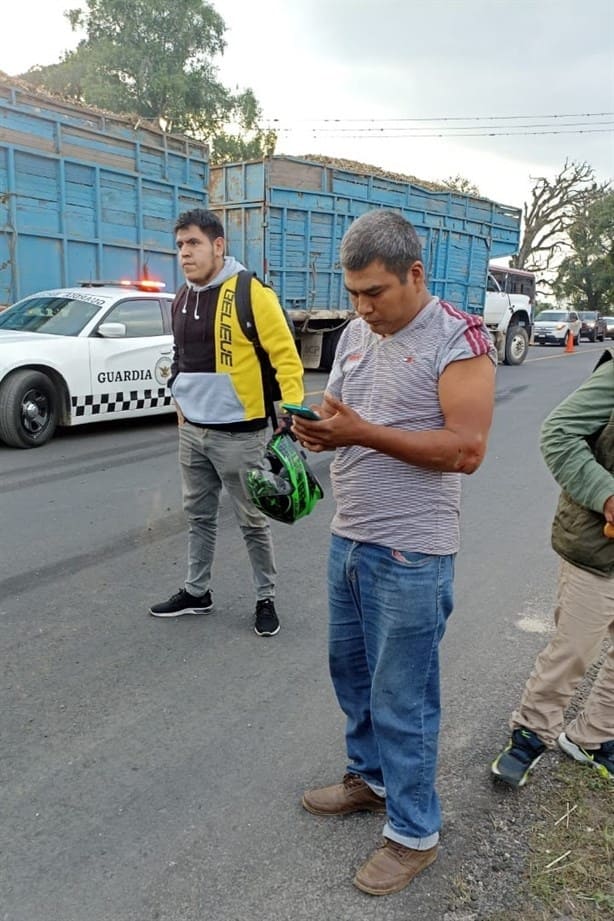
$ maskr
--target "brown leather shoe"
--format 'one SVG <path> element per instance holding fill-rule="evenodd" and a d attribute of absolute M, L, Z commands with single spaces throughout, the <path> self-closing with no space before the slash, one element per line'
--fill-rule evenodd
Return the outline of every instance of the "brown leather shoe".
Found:
<path fill-rule="evenodd" d="M 308 811 L 316 815 L 343 815 L 361 811 L 378 812 L 386 812 L 386 798 L 376 795 L 359 775 L 346 773 L 341 783 L 309 791 L 304 794 L 301 805 Z"/>
<path fill-rule="evenodd" d="M 372 895 L 385 895 L 401 891 L 419 873 L 436 860 L 438 848 L 437 844 L 428 850 L 417 850 L 408 848 L 389 839 L 385 838 L 379 847 L 359 870 L 354 878 L 353 883 L 361 890 Z"/>

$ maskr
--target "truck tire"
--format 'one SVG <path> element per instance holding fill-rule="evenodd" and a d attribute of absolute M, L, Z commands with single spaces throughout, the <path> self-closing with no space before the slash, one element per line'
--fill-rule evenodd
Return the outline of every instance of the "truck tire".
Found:
<path fill-rule="evenodd" d="M 24 448 L 38 447 L 46 443 L 54 434 L 58 421 L 58 396 L 52 381 L 44 374 L 37 371 L 23 369 L 13 373 L 0 385 L 0 440 L 11 447 Z"/>
<path fill-rule="evenodd" d="M 506 365 L 520 365 L 525 359 L 528 352 L 529 342 L 529 337 L 525 327 L 519 326 L 513 326 L 508 329 L 506 336 L 504 362 Z"/>
<path fill-rule="evenodd" d="M 343 330 L 346 326 L 341 326 L 336 329 L 324 333 L 323 337 L 321 357 L 319 369 L 327 372 L 331 370 L 333 363 L 337 346 Z"/>

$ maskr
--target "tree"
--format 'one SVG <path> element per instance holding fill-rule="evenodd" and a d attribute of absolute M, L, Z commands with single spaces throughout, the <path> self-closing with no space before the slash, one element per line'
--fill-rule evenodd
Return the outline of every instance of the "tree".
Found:
<path fill-rule="evenodd" d="M 164 130 L 184 132 L 211 142 L 212 160 L 259 155 L 274 146 L 275 133 L 259 128 L 260 108 L 251 88 L 233 93 L 220 82 L 214 60 L 226 47 L 224 21 L 207 0 L 86 0 L 84 9 L 73 9 L 65 13 L 74 31 L 83 31 L 85 36 L 74 51 L 66 53 L 58 64 L 34 68 L 24 75 L 26 79 L 76 99 L 117 113 L 134 114 L 157 122 Z"/>
<path fill-rule="evenodd" d="M 534 184 L 530 201 L 523 205 L 523 235 L 519 253 L 510 261 L 513 267 L 542 273 L 552 268 L 570 245 L 569 231 L 579 213 L 608 190 L 608 183 L 600 184 L 596 182 L 593 168 L 586 162 L 578 163 L 566 160 L 563 167 L 553 180 L 543 177 L 532 177 Z"/>
<path fill-rule="evenodd" d="M 574 251 L 561 262 L 553 288 L 557 296 L 566 296 L 581 309 L 597 310 L 602 311 L 614 303 L 614 192 L 611 192 L 588 204 L 582 211 L 577 212 L 575 221 L 569 229 L 569 237 Z"/>
<path fill-rule="evenodd" d="M 22 77 L 29 82 L 46 89 L 55 94 L 85 102 L 83 87 L 87 66 L 87 55 L 76 52 L 66 52 L 59 63 L 45 66 L 36 65 L 28 70 Z"/>
<path fill-rule="evenodd" d="M 458 174 L 452 177 L 452 176 L 442 180 L 441 184 L 453 191 L 457 191 L 463 194 L 471 196 L 479 196 L 480 194 L 478 187 L 467 178 Z"/>

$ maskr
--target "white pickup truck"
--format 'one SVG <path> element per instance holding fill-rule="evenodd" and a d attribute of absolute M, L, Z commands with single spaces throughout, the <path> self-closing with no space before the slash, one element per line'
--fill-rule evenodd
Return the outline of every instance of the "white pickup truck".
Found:
<path fill-rule="evenodd" d="M 493 337 L 500 362 L 510 365 L 519 365 L 524 361 L 528 352 L 532 329 L 533 308 L 535 293 L 535 277 L 532 272 L 490 265 L 489 270 L 486 296 L 483 315 L 485 324 Z"/>

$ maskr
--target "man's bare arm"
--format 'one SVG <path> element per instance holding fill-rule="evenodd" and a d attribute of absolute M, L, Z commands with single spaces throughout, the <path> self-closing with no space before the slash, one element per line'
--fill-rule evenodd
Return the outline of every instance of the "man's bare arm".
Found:
<path fill-rule="evenodd" d="M 472 473 L 478 468 L 485 455 L 494 406 L 495 369 L 488 355 L 455 362 L 447 367 L 439 380 L 439 396 L 445 422 L 443 429 L 416 432 L 368 422 L 344 404 L 326 394 L 322 406 L 323 414 L 334 413 L 319 423 L 296 418 L 294 428 L 301 442 L 310 450 L 321 451 L 354 444 L 368 447 L 413 465 L 442 471 Z"/>

